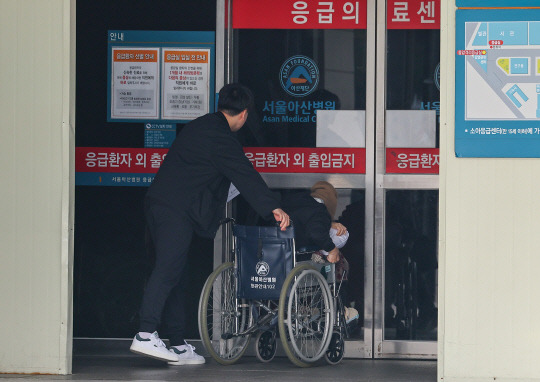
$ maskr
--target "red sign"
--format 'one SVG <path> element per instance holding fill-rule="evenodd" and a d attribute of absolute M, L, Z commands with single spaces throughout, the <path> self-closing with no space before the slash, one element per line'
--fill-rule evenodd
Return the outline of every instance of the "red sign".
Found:
<path fill-rule="evenodd" d="M 365 173 L 365 149 L 361 148 L 251 148 L 243 148 L 248 158 L 259 172 L 276 173 L 357 173 L 361 174 Z M 77 147 L 75 155 L 75 172 L 126 173 L 156 173 L 167 153 L 168 149 L 137 148 Z"/>
<path fill-rule="evenodd" d="M 386 173 L 400 173 L 411 174 L 415 173 L 430 174 L 439 174 L 439 148 L 386 148 Z"/>
<path fill-rule="evenodd" d="M 244 150 L 248 158 L 259 172 L 266 173 L 348 173 L 365 174 L 365 148 L 279 148 L 275 147 L 271 148 L 247 147 Z"/>
<path fill-rule="evenodd" d="M 296 0 L 274 0 L 270 1 L 256 0 L 233 0 L 232 23 L 234 29 L 367 29 L 367 0 L 352 1 L 342 0 L 323 1 L 309 0 L 300 1 Z"/>
<path fill-rule="evenodd" d="M 440 29 L 440 12 L 441 14 L 440 0 L 387 0 L 387 29 Z"/>
<path fill-rule="evenodd" d="M 96 147 L 77 147 L 75 154 L 75 172 L 82 172 L 126 173 L 156 173 L 169 149 L 137 148 L 118 148 Z"/>

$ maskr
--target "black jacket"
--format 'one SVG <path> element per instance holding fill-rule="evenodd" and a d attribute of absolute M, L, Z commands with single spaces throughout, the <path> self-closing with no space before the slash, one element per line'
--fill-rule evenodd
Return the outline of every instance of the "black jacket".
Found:
<path fill-rule="evenodd" d="M 200 117 L 187 124 L 178 135 L 167 154 L 147 194 L 147 202 L 163 204 L 179 212 L 185 212 L 191 219 L 198 234 L 213 238 L 218 227 L 219 220 L 222 218 L 231 181 L 252 207 L 263 217 L 270 218 L 273 210 L 280 207 L 278 199 L 268 188 L 265 182 L 246 157 L 238 140 L 232 132 L 224 115 L 220 111 Z"/>
<path fill-rule="evenodd" d="M 329 234 L 332 221 L 327 209 L 324 204 L 318 202 L 307 192 L 299 192 L 291 194 L 287 194 L 282 197 L 282 207 L 289 215 L 295 228 L 296 246 L 301 247 L 306 246 L 310 247 L 314 246 L 318 249 L 322 249 L 328 252 L 335 248 L 335 246 Z"/>

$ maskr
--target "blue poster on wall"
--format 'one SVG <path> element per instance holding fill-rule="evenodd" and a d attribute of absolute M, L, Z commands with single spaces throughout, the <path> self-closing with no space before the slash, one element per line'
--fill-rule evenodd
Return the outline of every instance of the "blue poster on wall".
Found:
<path fill-rule="evenodd" d="M 482 7 L 486 8 L 503 7 L 540 7 L 539 0 L 456 0 L 456 7 Z"/>
<path fill-rule="evenodd" d="M 540 10 L 506 10 L 458 10 L 456 16 L 456 88 L 455 141 L 456 157 L 540 157 L 540 20 Z"/>
<path fill-rule="evenodd" d="M 148 121 L 166 123 L 187 122 L 214 110 L 215 44 L 215 32 L 160 31 L 108 31 L 108 122 L 119 122 Z"/>

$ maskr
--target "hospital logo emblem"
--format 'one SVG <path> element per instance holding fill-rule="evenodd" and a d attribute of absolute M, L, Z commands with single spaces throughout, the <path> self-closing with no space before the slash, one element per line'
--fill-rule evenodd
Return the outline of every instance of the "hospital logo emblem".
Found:
<path fill-rule="evenodd" d="M 280 70 L 280 82 L 283 89 L 289 94 L 296 97 L 303 97 L 313 92 L 317 88 L 319 80 L 319 69 L 315 62 L 309 57 L 299 55 L 288 58 L 283 64 Z"/>
<path fill-rule="evenodd" d="M 262 261 L 261 261 L 256 264 L 256 273 L 260 276 L 267 276 L 269 272 L 270 268 L 268 264 L 266 262 Z"/>

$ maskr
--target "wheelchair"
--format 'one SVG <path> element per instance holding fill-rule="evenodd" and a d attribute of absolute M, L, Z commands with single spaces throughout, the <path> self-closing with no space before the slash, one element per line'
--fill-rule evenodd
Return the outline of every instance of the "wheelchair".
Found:
<path fill-rule="evenodd" d="M 238 297 L 239 270 L 237 257 L 245 255 L 237 251 L 237 238 L 232 235 L 234 220 L 229 219 L 223 224 L 232 224 L 226 231 L 231 244 L 225 260 L 229 260 L 220 265 L 208 278 L 203 288 L 199 303 L 199 331 L 204 347 L 213 359 L 222 365 L 229 365 L 238 361 L 246 351 L 253 337 L 256 357 L 262 362 L 270 362 L 276 354 L 278 337 L 287 356 L 292 363 L 300 367 L 310 367 L 323 358 L 331 365 L 340 363 L 344 355 L 344 340 L 348 337 L 344 308 L 339 295 L 341 284 L 336 281 L 334 263 L 319 264 L 311 262 L 311 255 L 314 251 L 307 249 L 296 250 L 293 244 L 292 270 L 287 274 L 280 291 L 278 300 Z M 296 261 L 307 256 L 309 261 Z"/>

